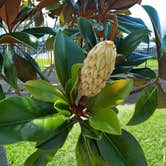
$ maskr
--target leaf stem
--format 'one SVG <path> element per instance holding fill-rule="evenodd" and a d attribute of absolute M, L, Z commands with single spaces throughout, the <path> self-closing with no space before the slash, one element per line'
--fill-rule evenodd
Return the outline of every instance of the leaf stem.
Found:
<path fill-rule="evenodd" d="M 118 25 L 118 20 L 116 15 L 112 15 L 111 18 L 114 22 L 114 23 L 111 29 L 110 38 L 111 41 L 114 41 L 115 36 Z"/>

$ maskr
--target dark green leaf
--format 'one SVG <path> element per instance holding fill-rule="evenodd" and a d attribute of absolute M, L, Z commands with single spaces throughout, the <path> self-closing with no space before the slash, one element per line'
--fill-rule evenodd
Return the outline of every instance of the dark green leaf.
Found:
<path fill-rule="evenodd" d="M 149 118 L 154 112 L 157 107 L 157 87 L 149 87 L 147 88 L 143 91 L 142 92 L 137 102 L 136 103 L 135 110 L 134 114 L 131 119 L 128 123 L 128 125 L 135 125 L 143 122 Z"/>
<path fill-rule="evenodd" d="M 33 8 L 29 6 L 25 6 L 22 8 L 21 9 L 17 15 L 16 20 L 14 21 L 15 25 L 16 23 L 24 21 L 30 14 L 32 12 Z"/>
<path fill-rule="evenodd" d="M 103 159 L 99 152 L 97 144 L 95 140 L 87 138 L 87 137 L 81 135 L 79 138 L 76 149 L 76 151 L 77 165 L 80 166 L 108 166 L 108 163 L 105 161 Z"/>
<path fill-rule="evenodd" d="M 88 108 L 91 110 L 96 109 L 98 110 L 113 107 L 123 102 L 123 101 L 129 94 L 133 87 L 133 83 L 132 80 L 128 79 L 123 79 L 125 80 L 120 80 L 114 81 L 110 83 L 107 83 L 106 85 L 99 94 L 93 97 L 89 98 L 88 103 Z"/>
<path fill-rule="evenodd" d="M 151 59 L 155 57 L 153 56 L 148 55 L 146 54 L 138 53 L 134 53 L 126 57 L 125 61 L 122 62 L 117 65 L 120 66 L 137 66 L 145 62 L 149 59 Z"/>
<path fill-rule="evenodd" d="M 112 75 L 118 74 L 127 73 L 132 70 L 133 66 L 125 66 L 121 65 L 123 66 L 119 65 L 116 65 L 115 69 L 114 70 Z"/>
<path fill-rule="evenodd" d="M 137 69 L 133 69 L 128 73 L 131 75 L 138 78 L 143 79 L 149 80 L 152 79 L 156 78 L 156 73 L 152 70 L 149 68 L 141 68 Z"/>
<path fill-rule="evenodd" d="M 0 100 L 4 99 L 5 98 L 5 94 L 4 94 L 1 84 L 0 87 Z M 0 110 L 0 112 L 1 112 L 1 111 Z"/>
<path fill-rule="evenodd" d="M 64 88 L 66 83 L 71 76 L 71 69 L 72 65 L 78 63 L 82 63 L 85 57 L 83 50 L 71 39 L 65 35 L 63 33 L 59 32 L 56 37 L 54 50 L 55 56 L 55 62 L 56 72 L 59 79 L 59 80 Z"/>
<path fill-rule="evenodd" d="M 92 25 L 89 21 L 84 18 L 79 18 L 78 23 L 78 27 L 80 32 L 82 36 L 88 44 L 92 47 L 96 45 L 97 44 L 97 40 L 96 35 L 93 29 Z"/>
<path fill-rule="evenodd" d="M 21 32 L 24 32 L 32 35 L 38 38 L 42 37 L 47 34 L 52 35 L 56 35 L 56 33 L 54 29 L 53 28 L 45 27 L 37 27 L 33 28 L 25 29 Z"/>
<path fill-rule="evenodd" d="M 147 163 L 142 150 L 141 147 L 137 141 L 131 134 L 124 130 L 122 131 L 122 135 L 113 135 L 103 134 L 103 136 L 101 140 L 97 140 L 97 145 L 98 143 L 99 150 L 105 160 L 112 166 L 147 166 Z"/>
<path fill-rule="evenodd" d="M 71 114 L 69 111 L 69 106 L 68 102 L 62 99 L 57 99 L 54 104 L 54 107 L 58 112 L 63 114 L 67 116 L 70 116 Z"/>
<path fill-rule="evenodd" d="M 51 102 L 54 103 L 57 99 L 62 98 L 60 99 L 66 100 L 66 99 L 62 92 L 55 86 L 54 86 L 51 84 L 43 80 L 30 80 L 32 81 L 28 81 L 24 84 L 27 90 L 31 93 L 34 98 L 47 102 Z"/>
<path fill-rule="evenodd" d="M 73 38 L 79 35 L 80 33 L 77 27 L 73 28 L 65 28 L 63 31 L 63 33 Z"/>
<path fill-rule="evenodd" d="M 120 43 L 117 48 L 118 53 L 122 54 L 126 56 L 128 56 L 132 54 L 132 53 L 137 47 L 144 38 L 149 32 L 149 31 L 145 29 L 145 30 L 140 29 L 138 30 L 137 30 L 131 33 L 125 38 L 120 41 Z"/>
<path fill-rule="evenodd" d="M 26 123 L 18 124 L 7 126 L 1 126 L 0 129 L 0 144 L 8 144 L 17 142 L 22 141 L 40 141 L 45 140 L 48 138 L 49 138 L 55 134 L 57 129 L 67 121 L 67 118 L 61 114 L 57 114 L 53 116 L 53 115 L 47 117 L 35 119 L 31 121 Z"/>
<path fill-rule="evenodd" d="M 90 113 L 89 119 L 89 123 L 94 129 L 99 130 L 103 132 L 105 132 L 119 135 L 120 133 L 121 135 L 121 129 L 119 121 L 117 115 L 113 110 L 109 108 L 105 109 L 101 109 L 101 108 L 99 109 L 95 108 L 94 107 L 93 112 Z"/>
<path fill-rule="evenodd" d="M 6 51 L 5 49 L 4 62 L 4 71 L 6 78 L 8 82 L 13 88 L 18 89 L 17 80 L 16 68 L 15 67 L 13 57 L 14 59 L 14 54 L 13 50 L 9 47 L 7 45 Z"/>
<path fill-rule="evenodd" d="M 46 116 L 54 113 L 53 108 L 52 104 L 51 106 L 50 104 L 35 100 L 29 97 L 10 97 L 0 101 L 0 126 L 5 125 L 22 123 L 26 121 L 34 119 L 40 117 Z"/>
<path fill-rule="evenodd" d="M 0 36 L 0 44 L 7 43 L 21 43 L 33 49 L 37 49 L 38 45 L 38 42 L 36 37 L 27 33 L 21 32 L 15 32 L 6 34 Z"/>
<path fill-rule="evenodd" d="M 38 149 L 38 150 L 34 152 L 30 157 L 29 155 L 29 158 L 25 161 L 24 166 L 46 166 L 49 161 L 51 161 L 51 160 L 57 151 L 57 149 L 45 150 Z"/>
<path fill-rule="evenodd" d="M 161 29 L 160 20 L 157 12 L 155 8 L 151 6 L 147 5 L 142 5 L 142 6 L 149 16 L 151 20 L 155 33 L 156 36 L 158 41 L 160 42 L 161 40 Z"/>
<path fill-rule="evenodd" d="M 81 124 L 81 131 L 82 135 L 88 138 L 95 139 L 101 139 L 101 137 L 102 133 L 100 131 L 96 130 L 90 126 L 88 121 L 82 121 Z"/>
<path fill-rule="evenodd" d="M 74 64 L 71 69 L 71 79 L 69 79 L 66 85 L 65 92 L 67 96 L 69 101 L 73 103 L 77 96 L 77 87 L 76 87 L 79 80 L 79 70 L 81 66 L 81 64 Z"/>
<path fill-rule="evenodd" d="M 60 127 L 59 131 L 53 136 L 52 137 L 48 139 L 43 142 L 39 142 L 37 146 L 37 148 L 42 149 L 46 149 L 44 150 L 51 149 L 58 149 L 62 147 L 68 135 L 68 134 L 73 126 L 73 123 L 69 122 L 71 123 L 66 123 Z"/>
<path fill-rule="evenodd" d="M 148 31 L 148 29 L 142 19 L 138 18 L 135 18 L 127 15 L 123 15 L 119 14 L 118 16 L 117 14 L 118 19 L 118 23 L 119 29 L 126 33 L 130 33 L 135 31 L 136 30 L 143 29 L 143 30 L 147 29 Z"/>
<path fill-rule="evenodd" d="M 2 72 L 3 64 L 3 57 L 1 53 L 0 54 L 0 74 Z"/>

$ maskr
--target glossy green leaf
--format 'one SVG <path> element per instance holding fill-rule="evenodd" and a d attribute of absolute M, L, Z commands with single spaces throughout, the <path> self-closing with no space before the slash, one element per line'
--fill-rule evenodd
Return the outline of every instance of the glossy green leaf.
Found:
<path fill-rule="evenodd" d="M 16 25 L 16 23 L 24 21 L 29 15 L 30 17 L 30 15 L 32 12 L 33 8 L 29 6 L 26 6 L 22 7 L 17 15 L 17 16 L 14 22 Z"/>
<path fill-rule="evenodd" d="M 62 147 L 65 142 L 66 139 L 70 131 L 73 126 L 73 123 L 69 122 L 70 123 L 66 123 L 60 127 L 60 128 L 57 133 L 50 138 L 42 142 L 39 142 L 37 146 L 36 146 L 37 148 L 46 150 L 49 149 L 58 149 Z"/>
<path fill-rule="evenodd" d="M 140 43 L 149 32 L 149 31 L 145 29 L 145 30 L 140 29 L 131 33 L 125 38 L 120 41 L 120 43 L 117 48 L 118 53 L 122 54 L 126 56 L 127 56 L 131 55 L 133 51 L 137 48 Z"/>
<path fill-rule="evenodd" d="M 104 160 L 100 154 L 98 148 L 96 141 L 94 139 L 90 139 L 86 137 L 81 135 L 79 138 L 78 143 L 77 141 L 76 152 L 77 166 L 108 166 L 108 163 L 105 161 Z"/>
<path fill-rule="evenodd" d="M 147 163 L 143 152 L 141 148 L 141 147 L 137 141 L 131 134 L 124 130 L 122 131 L 122 135 L 115 135 L 103 134 L 103 136 L 101 140 L 97 140 L 97 145 L 98 143 L 99 150 L 103 157 L 109 164 L 111 166 L 147 166 Z"/>
<path fill-rule="evenodd" d="M 151 79 L 155 79 L 156 77 L 156 73 L 152 70 L 149 68 L 139 68 L 137 69 L 133 69 L 128 73 L 131 75 L 138 78 L 143 79 L 150 80 Z"/>
<path fill-rule="evenodd" d="M 136 18 L 126 15 L 119 14 L 117 15 L 118 19 L 118 25 L 119 29 L 126 33 L 130 33 L 140 29 L 146 30 L 145 29 L 149 30 L 148 29 L 142 19 L 138 18 Z"/>
<path fill-rule="evenodd" d="M 0 100 L 4 99 L 5 98 L 5 94 L 4 94 L 1 84 L 0 87 Z"/>
<path fill-rule="evenodd" d="M 37 49 L 38 45 L 38 42 L 36 37 L 27 33 L 23 32 L 15 32 L 6 34 L 0 36 L 0 44 L 7 43 L 21 43 L 33 49 Z"/>
<path fill-rule="evenodd" d="M 97 40 L 96 35 L 91 23 L 86 19 L 84 18 L 79 18 L 78 21 L 78 26 L 80 33 L 87 43 L 92 47 L 96 45 L 97 44 Z"/>
<path fill-rule="evenodd" d="M 26 59 L 31 65 L 34 69 L 39 75 L 41 78 L 41 79 L 46 80 L 47 80 L 43 74 L 38 64 L 37 63 L 29 53 L 24 51 L 25 50 L 20 50 L 20 51 Z"/>
<path fill-rule="evenodd" d="M 110 83 L 107 83 L 106 85 L 99 94 L 95 96 L 88 99 L 88 108 L 91 110 L 96 109 L 98 110 L 113 107 L 117 105 L 122 103 L 124 99 L 128 96 L 131 91 L 133 87 L 133 83 L 132 80 L 128 79 L 123 79 L 125 80 L 120 80 L 114 81 Z"/>
<path fill-rule="evenodd" d="M 57 99 L 62 98 L 63 100 L 67 100 L 66 99 L 62 92 L 55 86 L 54 86 L 51 84 L 43 80 L 30 80 L 32 81 L 28 81 L 24 84 L 27 90 L 31 93 L 34 98 L 47 102 L 51 102 L 54 103 Z"/>
<path fill-rule="evenodd" d="M 71 79 L 69 79 L 66 85 L 65 92 L 67 96 L 69 101 L 73 103 L 77 96 L 77 84 L 79 80 L 79 70 L 81 66 L 81 64 L 74 64 L 71 69 Z"/>
<path fill-rule="evenodd" d="M 157 12 L 155 8 L 151 6 L 147 5 L 142 5 L 142 6 L 149 16 L 149 17 L 151 20 L 155 33 L 156 36 L 158 41 L 160 42 L 161 40 L 161 29 L 160 20 Z"/>
<path fill-rule="evenodd" d="M 97 107 L 95 111 L 95 107 L 93 111 L 93 112 L 90 113 L 89 119 L 89 123 L 94 129 L 99 130 L 103 132 L 105 132 L 119 135 L 120 133 L 121 135 L 121 129 L 119 121 L 117 115 L 113 110 L 109 108 L 105 109 L 97 109 Z"/>
<path fill-rule="evenodd" d="M 4 71 L 6 78 L 6 79 L 8 82 L 13 88 L 18 89 L 17 78 L 16 68 L 15 67 L 13 57 L 14 59 L 14 53 L 12 49 L 11 49 L 8 45 L 5 51 L 4 60 Z"/>
<path fill-rule="evenodd" d="M 112 74 L 112 75 L 125 73 L 125 74 L 132 70 L 133 68 L 133 66 L 125 66 L 121 65 L 123 66 L 119 65 L 116 65 L 116 66 Z"/>
<path fill-rule="evenodd" d="M 29 97 L 20 97 L 16 96 L 14 97 L 10 97 L 0 101 L 0 126 L 16 124 L 25 122 L 36 118 L 46 116 L 54 113 L 53 109 L 53 105 L 39 101 L 36 100 Z"/>
<path fill-rule="evenodd" d="M 157 102 L 158 104 L 157 99 L 158 101 L 157 92 L 157 87 L 149 87 L 145 89 L 144 89 L 140 95 L 140 96 L 137 102 L 136 102 L 134 115 L 133 115 L 131 119 L 128 123 L 128 125 L 134 125 L 144 122 L 146 120 L 153 114 L 157 107 Z"/>
<path fill-rule="evenodd" d="M 61 114 L 57 114 L 55 115 L 53 117 L 53 115 L 41 118 L 35 119 L 31 121 L 25 123 L 12 125 L 8 126 L 1 126 L 0 129 L 0 144 L 8 144 L 17 142 L 22 141 L 40 141 L 45 140 L 50 137 L 53 136 L 57 129 L 67 121 L 67 118 Z"/>
<path fill-rule="evenodd" d="M 101 132 L 97 130 L 96 130 L 90 126 L 88 121 L 82 121 L 81 123 L 80 121 L 81 129 L 81 134 L 86 137 L 88 138 L 95 139 L 101 139 L 102 132 Z"/>
<path fill-rule="evenodd" d="M 25 161 L 24 166 L 46 166 L 49 161 L 51 161 L 51 160 L 57 151 L 57 149 L 45 150 L 38 149 L 38 150 L 33 153 L 33 154 L 29 156 L 27 160 Z"/>
<path fill-rule="evenodd" d="M 82 63 L 85 57 L 83 50 L 70 38 L 66 36 L 66 35 L 61 32 L 59 32 L 56 37 L 54 50 L 55 56 L 55 66 L 57 75 L 62 86 L 65 88 L 65 85 L 68 80 L 71 76 L 71 69 L 72 65 L 78 63 Z"/>
<path fill-rule="evenodd" d="M 54 29 L 49 27 L 36 27 L 34 28 L 25 29 L 21 32 L 24 32 L 32 35 L 38 38 L 42 37 L 47 34 L 52 35 L 56 35 L 56 33 Z"/>
<path fill-rule="evenodd" d="M 127 56 L 125 60 L 122 62 L 117 64 L 118 68 L 120 66 L 137 66 L 145 62 L 149 59 L 151 59 L 155 57 L 147 54 L 137 53 L 132 53 L 131 55 Z"/>
<path fill-rule="evenodd" d="M 61 113 L 67 116 L 70 116 L 71 114 L 69 111 L 69 103 L 66 101 L 62 99 L 57 99 L 54 104 L 54 108 L 60 113 Z"/>
<path fill-rule="evenodd" d="M 3 64 L 3 59 L 4 59 L 2 54 L 0 52 L 0 74 L 2 72 Z"/>

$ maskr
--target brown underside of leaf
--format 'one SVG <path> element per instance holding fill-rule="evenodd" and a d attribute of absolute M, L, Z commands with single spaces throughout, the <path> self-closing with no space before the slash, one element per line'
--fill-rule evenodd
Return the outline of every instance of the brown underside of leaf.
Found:
<path fill-rule="evenodd" d="M 38 12 L 42 10 L 42 9 L 46 7 L 54 4 L 58 2 L 58 0 L 43 0 L 37 5 L 36 10 L 36 12 Z"/>
<path fill-rule="evenodd" d="M 121 8 L 128 6 L 133 5 L 136 3 L 141 4 L 142 0 L 122 0 L 124 1 L 120 0 L 114 0 L 110 3 L 112 4 L 111 7 L 112 9 L 116 9 Z"/>
<path fill-rule="evenodd" d="M 7 25 L 10 31 L 11 31 L 14 25 L 13 23 L 16 18 L 16 17 L 18 13 L 21 1 L 22 0 L 15 0 L 17 1 L 10 0 L 6 0 L 2 7 L 0 9 L 0 16 L 2 19 Z"/>
<path fill-rule="evenodd" d="M 14 38 L 10 36 L 4 35 L 6 36 L 1 37 L 0 40 L 0 44 L 7 43 L 21 43 L 19 41 Z"/>
<path fill-rule="evenodd" d="M 148 80 L 142 79 L 134 77 L 127 77 L 133 80 L 134 86 L 135 87 L 141 87 L 145 85 L 150 81 Z"/>
<path fill-rule="evenodd" d="M 37 79 L 37 75 L 36 72 L 29 62 L 27 62 L 27 60 L 19 56 L 20 55 L 15 54 L 14 57 L 14 62 L 16 69 L 17 75 L 20 80 L 24 82 L 31 80 Z"/>
<path fill-rule="evenodd" d="M 125 57 L 122 55 L 118 55 L 116 58 L 116 63 L 115 61 L 116 64 L 121 63 L 125 61 Z"/>
<path fill-rule="evenodd" d="M 3 4 L 8 0 L 0 0 L 0 9 L 3 5 Z"/>
<path fill-rule="evenodd" d="M 44 23 L 44 19 L 43 14 L 44 13 L 40 12 L 35 16 L 34 20 L 35 22 L 35 26 L 40 26 Z"/>

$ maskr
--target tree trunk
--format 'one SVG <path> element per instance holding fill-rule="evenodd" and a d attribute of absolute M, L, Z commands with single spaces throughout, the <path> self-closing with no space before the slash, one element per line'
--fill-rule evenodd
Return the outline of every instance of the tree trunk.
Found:
<path fill-rule="evenodd" d="M 9 166 L 6 155 L 5 148 L 1 146 L 0 147 L 0 166 Z"/>

